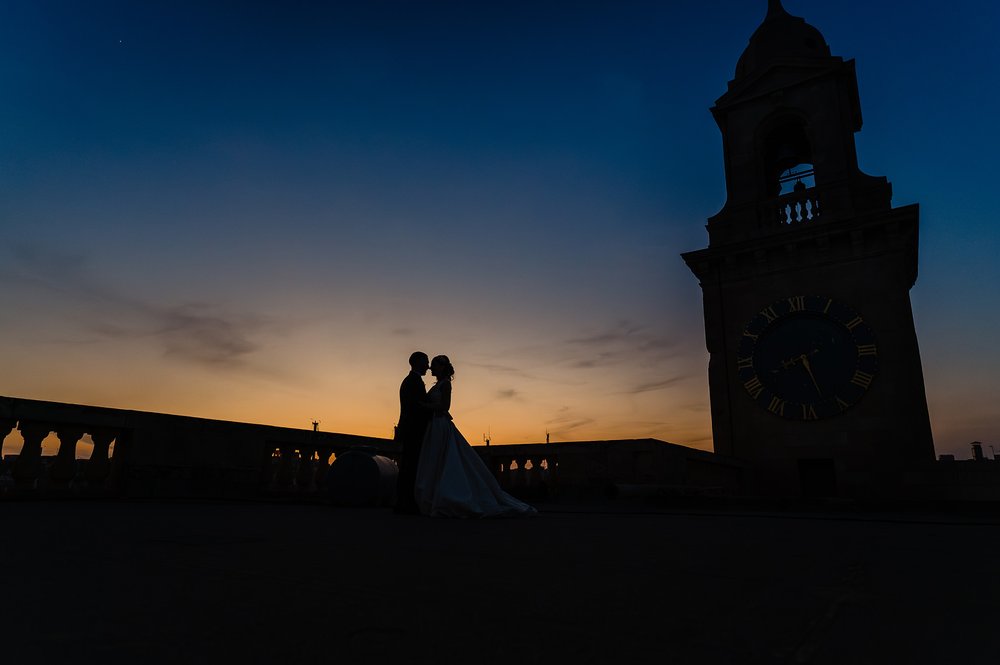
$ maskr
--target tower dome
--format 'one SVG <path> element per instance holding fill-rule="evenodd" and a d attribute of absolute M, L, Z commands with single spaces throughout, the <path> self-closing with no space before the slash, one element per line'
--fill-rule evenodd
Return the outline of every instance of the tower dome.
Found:
<path fill-rule="evenodd" d="M 822 58 L 831 56 L 830 48 L 819 30 L 805 22 L 802 18 L 793 16 L 787 13 L 779 0 L 769 0 L 767 16 L 751 37 L 748 45 L 739 59 L 736 70 L 736 79 L 750 74 L 776 61 L 792 58 Z"/>

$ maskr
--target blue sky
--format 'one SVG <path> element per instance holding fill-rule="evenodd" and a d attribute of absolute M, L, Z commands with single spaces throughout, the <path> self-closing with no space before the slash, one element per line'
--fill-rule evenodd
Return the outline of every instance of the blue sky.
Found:
<path fill-rule="evenodd" d="M 1 394 L 298 426 L 318 417 L 324 429 L 387 436 L 397 415 L 395 389 L 413 348 L 450 355 L 457 368 L 455 420 L 473 443 L 490 430 L 495 441 L 649 436 L 711 448 L 700 288 L 678 255 L 707 244 L 704 223 L 725 201 L 720 134 L 707 108 L 723 93 L 747 40 L 765 14 L 766 2 L 717 2 L 9 3 L 0 32 L 0 221 L 7 241 L 0 249 Z M 1000 10 L 990 2 L 911 3 L 787 0 L 785 8 L 820 28 L 835 54 L 856 59 L 865 128 L 856 137 L 862 169 L 893 182 L 895 205 L 922 204 L 920 274 L 912 295 L 938 452 L 967 453 L 969 440 L 1000 440 L 996 297 L 998 240 L 991 157 L 1000 147 L 991 110 L 997 107 L 1000 53 L 993 34 Z"/>

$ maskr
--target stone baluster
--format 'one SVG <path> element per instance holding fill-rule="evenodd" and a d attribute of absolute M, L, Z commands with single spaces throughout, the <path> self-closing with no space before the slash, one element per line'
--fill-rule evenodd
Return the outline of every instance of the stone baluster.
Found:
<path fill-rule="evenodd" d="M 117 432 L 114 441 L 114 447 L 110 454 L 110 468 L 104 485 L 113 490 L 120 489 L 127 481 L 127 470 L 133 433 L 132 429 L 122 429 Z"/>
<path fill-rule="evenodd" d="M 494 465 L 497 475 L 497 479 L 502 488 L 508 489 L 510 485 L 510 459 L 505 456 L 494 458 Z"/>
<path fill-rule="evenodd" d="M 16 419 L 0 418 L 0 446 L 2 446 L 3 441 L 15 427 L 17 423 Z M 8 465 L 0 461 L 0 495 L 9 488 L 5 486 L 13 483 L 12 478 L 6 480 L 3 476 L 7 474 L 8 470 Z"/>
<path fill-rule="evenodd" d="M 539 458 L 536 468 L 536 481 L 539 486 L 547 487 L 548 483 L 548 475 L 545 458 Z"/>
<path fill-rule="evenodd" d="M 276 490 L 287 490 L 291 488 L 294 477 L 294 459 L 295 449 L 290 446 L 280 446 L 280 456 L 277 469 L 275 475 L 274 485 Z"/>
<path fill-rule="evenodd" d="M 316 449 L 303 447 L 300 451 L 299 467 L 296 479 L 296 483 L 298 491 L 303 493 L 316 492 L 315 472 L 316 468 L 313 457 Z"/>
<path fill-rule="evenodd" d="M 41 470 L 41 446 L 42 442 L 51 430 L 48 425 L 21 422 L 18 428 L 24 441 L 13 471 L 13 476 L 17 487 L 35 487 Z"/>
<path fill-rule="evenodd" d="M 13 430 L 17 423 L 16 419 L 8 418 L 0 418 L 0 444 Z"/>
<path fill-rule="evenodd" d="M 550 454 L 545 456 L 545 472 L 542 476 L 542 478 L 545 482 L 545 486 L 549 492 L 554 491 L 556 484 L 556 460 L 554 456 Z"/>
<path fill-rule="evenodd" d="M 820 206 L 819 201 L 812 190 L 807 190 L 785 195 L 778 199 L 778 203 L 775 209 L 776 213 L 774 218 L 778 225 L 784 226 L 817 220 L 820 215 Z"/>
<path fill-rule="evenodd" d="M 525 474 L 525 486 L 529 488 L 534 488 L 539 484 L 540 476 L 540 459 L 536 457 L 530 457 L 526 459 Z"/>
<path fill-rule="evenodd" d="M 316 462 L 316 469 L 314 474 L 315 484 L 318 490 L 325 485 L 325 479 L 330 467 L 329 459 L 332 453 L 332 448 L 328 446 L 320 446 L 317 450 L 319 458 Z"/>
<path fill-rule="evenodd" d="M 260 483 L 260 487 L 266 490 L 273 490 L 275 487 L 275 479 L 279 461 L 277 450 L 273 444 L 266 442 L 264 449 L 264 454 L 261 461 Z"/>
<path fill-rule="evenodd" d="M 90 432 L 94 445 L 92 454 L 86 465 L 86 478 L 89 486 L 93 488 L 103 488 L 107 479 L 109 467 L 109 449 L 117 434 L 114 430 L 96 428 Z"/>
<path fill-rule="evenodd" d="M 510 484 L 512 489 L 519 489 L 525 484 L 526 476 L 525 464 L 527 460 L 523 457 L 516 457 L 511 461 L 517 468 L 512 470 L 510 476 Z"/>
<path fill-rule="evenodd" d="M 84 430 L 78 426 L 59 425 L 55 431 L 60 443 L 59 449 L 55 460 L 51 466 L 49 476 L 54 486 L 64 487 L 73 480 L 76 470 L 76 452 L 77 444 L 84 434 Z"/>

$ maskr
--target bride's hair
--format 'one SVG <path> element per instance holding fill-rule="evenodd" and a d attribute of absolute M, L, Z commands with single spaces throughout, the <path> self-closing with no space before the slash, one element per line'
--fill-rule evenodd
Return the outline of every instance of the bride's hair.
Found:
<path fill-rule="evenodd" d="M 434 375 L 442 379 L 451 380 L 454 378 L 455 371 L 449 359 L 446 355 L 438 355 L 433 358 L 430 365 L 433 367 L 437 365 L 440 371 Z"/>

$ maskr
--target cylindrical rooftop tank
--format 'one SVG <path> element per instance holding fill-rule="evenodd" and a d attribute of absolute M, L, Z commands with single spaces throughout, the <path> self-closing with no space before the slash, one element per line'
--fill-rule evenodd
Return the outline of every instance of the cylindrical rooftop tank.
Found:
<path fill-rule="evenodd" d="M 389 506 L 394 505 L 398 467 L 393 460 L 375 453 L 373 449 L 365 447 L 358 447 L 337 455 L 335 460 L 327 472 L 325 486 L 330 502 L 336 505 L 347 506 Z"/>

